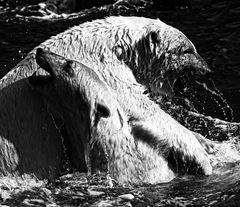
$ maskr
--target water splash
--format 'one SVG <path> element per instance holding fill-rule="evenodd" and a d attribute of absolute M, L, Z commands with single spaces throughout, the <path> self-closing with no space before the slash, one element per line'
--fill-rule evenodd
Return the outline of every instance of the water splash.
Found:
<path fill-rule="evenodd" d="M 230 119 L 230 120 L 232 123 L 234 119 L 233 110 L 229 105 L 226 100 L 226 99 L 223 98 L 223 94 L 217 89 L 212 79 L 211 83 L 212 83 L 213 90 L 212 90 L 208 87 L 206 83 L 195 82 L 201 86 L 208 92 L 213 96 L 210 96 L 213 101 L 219 106 L 223 114 L 224 118 L 226 121 Z M 230 115 L 227 115 L 228 114 Z"/>

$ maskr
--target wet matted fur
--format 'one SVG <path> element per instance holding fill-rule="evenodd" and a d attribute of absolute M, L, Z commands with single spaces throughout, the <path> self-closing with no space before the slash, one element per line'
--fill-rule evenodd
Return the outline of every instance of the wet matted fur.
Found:
<path fill-rule="evenodd" d="M 160 109 L 158 105 L 151 101 L 145 93 L 146 87 L 159 93 L 171 93 L 175 82 L 179 76 L 186 71 L 191 70 L 197 77 L 208 72 L 208 68 L 206 64 L 197 53 L 193 44 L 178 30 L 158 20 L 138 17 L 111 17 L 101 20 L 97 20 L 79 25 L 72 28 L 51 38 L 40 45 L 41 46 L 67 58 L 74 59 L 80 61 L 89 67 L 93 68 L 98 75 L 110 88 L 114 90 L 113 96 L 119 103 L 131 125 L 136 125 L 135 129 L 140 128 L 147 132 L 153 130 L 156 135 L 154 140 L 150 140 L 143 136 L 139 139 L 148 144 L 159 143 L 159 152 L 168 159 L 169 152 L 173 152 L 173 157 L 178 158 L 184 162 L 193 162 L 197 164 L 204 174 L 211 174 L 211 169 L 210 162 L 206 152 L 198 141 L 193 133 L 182 126 L 167 114 Z M 0 81 L 2 87 L 31 74 L 39 68 L 35 61 L 35 49 Z M 131 132 L 137 137 L 138 130 Z"/>

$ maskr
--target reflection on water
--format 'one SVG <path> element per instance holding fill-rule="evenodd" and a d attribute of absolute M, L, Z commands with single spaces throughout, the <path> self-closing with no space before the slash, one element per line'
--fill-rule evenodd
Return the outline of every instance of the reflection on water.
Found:
<path fill-rule="evenodd" d="M 215 166 L 213 175 L 208 177 L 194 176 L 185 176 L 179 177 L 171 182 L 154 186 L 149 186 L 129 188 L 121 188 L 117 185 L 110 189 L 107 183 L 100 187 L 100 177 L 97 178 L 98 182 L 93 179 L 82 174 L 70 175 L 51 182 L 37 180 L 36 178 L 28 177 L 0 179 L 0 203 L 11 205 L 15 202 L 15 205 L 20 204 L 28 198 L 28 203 L 33 197 L 36 206 L 41 198 L 44 203 L 52 204 L 65 205 L 69 202 L 73 205 L 85 203 L 94 204 L 99 199 L 112 201 L 112 203 L 120 202 L 119 206 L 124 206 L 127 201 L 121 201 L 117 200 L 119 195 L 127 193 L 133 194 L 136 198 L 130 202 L 135 206 L 184 206 L 188 205 L 193 206 L 237 206 L 240 201 L 240 164 L 236 162 L 226 162 L 240 159 L 240 151 L 238 145 L 238 138 L 231 137 L 227 134 L 229 142 L 221 146 L 216 158 L 212 158 L 212 161 Z M 0 12 L 0 71 L 1 78 L 6 72 L 20 61 L 31 49 L 51 36 L 63 31 L 73 25 L 96 18 L 101 18 L 107 14 L 102 11 L 98 16 L 86 16 L 76 13 L 63 16 L 61 15 L 53 21 L 51 15 L 49 21 L 39 18 L 27 18 L 16 16 L 16 12 L 13 11 L 9 12 Z M 234 121 L 234 112 L 229 105 L 221 93 L 215 86 L 213 81 L 211 86 L 198 83 L 198 92 L 190 90 L 184 92 L 190 94 L 190 101 L 187 99 L 176 100 L 175 105 L 179 104 L 188 107 L 188 110 L 195 112 L 202 110 L 209 114 L 214 107 L 217 107 L 215 114 L 223 114 L 223 118 L 229 121 Z M 176 26 L 176 19 L 172 19 L 173 12 L 159 14 L 160 19 L 170 22 L 175 22 Z M 188 113 L 177 114 L 188 123 L 192 124 L 196 119 L 196 115 L 192 120 Z M 207 123 L 206 119 L 202 119 L 202 124 L 205 125 L 204 129 L 210 138 L 213 134 L 209 133 L 211 126 Z M 86 190 L 90 187 L 97 190 L 104 193 L 94 197 Z M 223 150 L 232 151 L 231 157 L 222 157 Z M 198 108 L 190 102 L 197 99 L 203 101 L 199 104 Z M 205 109 L 210 101 L 214 103 L 213 107 L 207 110 Z M 145 12 L 145 16 L 155 16 L 156 12 L 150 15 Z M 208 93 L 207 100 L 202 98 Z M 200 128 L 198 124 L 196 131 Z M 72 198 L 70 202 L 69 196 Z M 218 129 L 223 131 L 223 128 Z M 217 160 L 218 156 L 220 160 Z"/>

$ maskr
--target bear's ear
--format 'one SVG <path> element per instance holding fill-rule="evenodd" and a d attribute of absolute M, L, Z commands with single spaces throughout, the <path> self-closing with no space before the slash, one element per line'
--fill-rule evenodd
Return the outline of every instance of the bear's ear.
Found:
<path fill-rule="evenodd" d="M 107 118 L 110 117 L 111 113 L 109 108 L 106 104 L 102 102 L 100 104 L 99 101 L 96 105 L 96 108 L 97 114 L 100 118 L 101 117 Z"/>
<path fill-rule="evenodd" d="M 151 31 L 149 35 L 150 39 L 150 42 L 154 44 L 156 44 L 160 43 L 160 40 L 159 35 L 157 31 Z"/>
<path fill-rule="evenodd" d="M 160 39 L 159 35 L 157 31 L 151 31 L 149 34 L 149 40 L 148 38 L 150 50 L 152 54 L 157 55 L 157 51 L 156 48 L 157 50 L 159 43 L 160 45 Z"/>
<path fill-rule="evenodd" d="M 100 119 L 101 118 L 106 118 L 110 117 L 111 113 L 109 108 L 104 102 L 100 101 L 101 102 L 96 102 L 95 104 L 95 108 L 92 112 L 94 111 L 95 113 L 94 126 L 96 126 Z"/>
<path fill-rule="evenodd" d="M 62 70 L 66 72 L 70 77 L 74 77 L 74 69 L 73 71 L 71 64 L 74 62 L 71 60 L 66 60 L 66 64 L 63 68 Z"/>

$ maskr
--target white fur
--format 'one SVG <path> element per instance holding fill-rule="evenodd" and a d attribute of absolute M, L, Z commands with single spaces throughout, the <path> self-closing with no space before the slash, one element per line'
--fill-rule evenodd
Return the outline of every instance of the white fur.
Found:
<path fill-rule="evenodd" d="M 38 46 L 52 50 L 51 51 L 68 58 L 80 61 L 89 67 L 94 69 L 101 79 L 114 91 L 113 95 L 126 115 L 127 119 L 135 119 L 141 121 L 143 125 L 155 134 L 156 141 L 160 143 L 167 143 L 167 147 L 175 152 L 178 152 L 183 160 L 187 158 L 200 166 L 205 174 L 211 174 L 212 170 L 209 159 L 207 154 L 192 132 L 188 130 L 159 108 L 159 106 L 150 100 L 148 96 L 143 94 L 145 87 L 137 82 L 136 79 L 146 77 L 146 85 L 156 84 L 154 79 L 160 79 L 162 71 L 158 70 L 155 78 L 153 74 L 157 62 L 161 55 L 167 56 L 169 51 L 181 48 L 183 42 L 185 47 L 192 47 L 195 53 L 196 50 L 192 43 L 178 30 L 160 21 L 141 17 L 111 17 L 101 20 L 97 20 L 79 25 L 72 28 L 51 38 Z M 31 74 L 38 69 L 34 59 L 35 49 L 32 52 L 1 80 L 0 84 L 2 87 Z M 146 145 L 139 142 L 138 146 L 132 149 L 139 149 L 144 153 Z M 157 43 L 153 41 L 153 37 L 150 36 L 151 32 L 157 33 Z M 114 151 L 108 153 L 117 153 L 118 148 L 113 148 Z M 162 175 L 163 180 L 168 176 L 164 172 Z M 169 70 L 168 65 L 164 69 Z M 153 152 L 152 156 L 157 156 Z"/>

